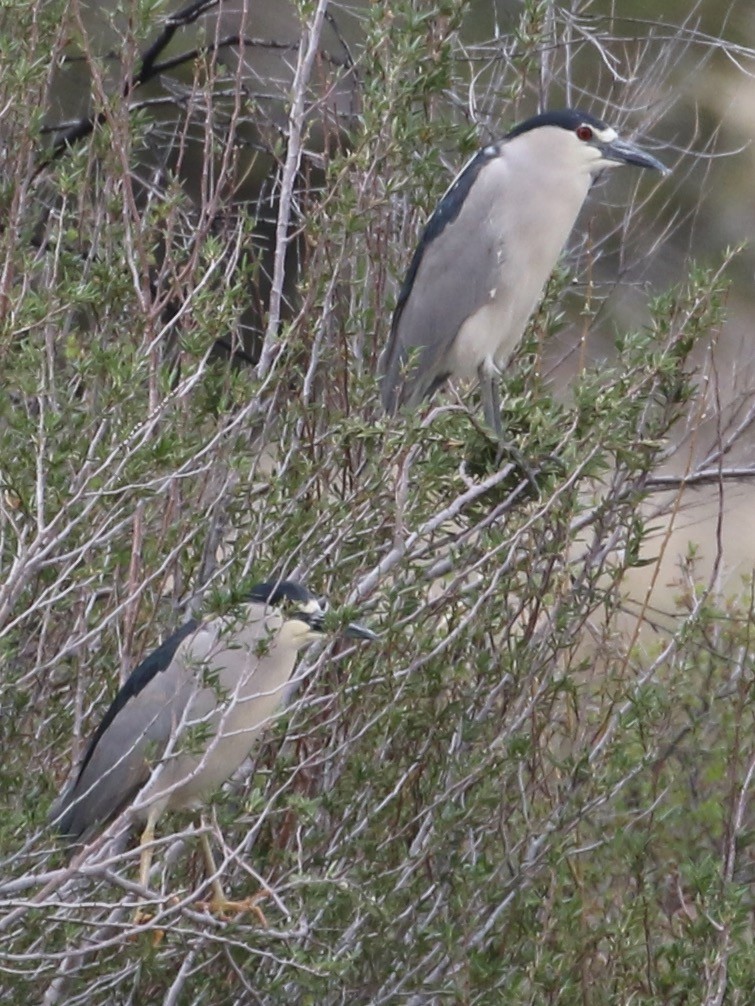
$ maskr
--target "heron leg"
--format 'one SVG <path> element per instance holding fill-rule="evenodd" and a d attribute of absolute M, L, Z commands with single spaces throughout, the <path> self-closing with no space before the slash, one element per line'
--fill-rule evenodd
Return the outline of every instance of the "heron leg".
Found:
<path fill-rule="evenodd" d="M 483 407 L 484 418 L 487 425 L 494 433 L 499 445 L 495 461 L 497 467 L 505 455 L 509 455 L 526 478 L 536 495 L 540 495 L 534 471 L 521 452 L 514 444 L 505 438 L 501 418 L 500 380 L 502 375 L 492 363 L 485 361 L 478 367 L 478 380 Z"/>
<path fill-rule="evenodd" d="M 159 811 L 155 806 L 149 812 L 146 824 L 140 838 L 140 847 L 141 849 L 139 882 L 141 887 L 144 888 L 148 887 L 149 876 L 154 850 L 152 843 L 154 842 L 156 822 L 159 816 Z"/>
<path fill-rule="evenodd" d="M 154 849 L 152 844 L 154 840 L 156 823 L 160 813 L 159 807 L 154 806 L 149 812 L 146 824 L 140 838 L 140 862 L 139 883 L 142 890 L 148 887 L 150 871 Z M 150 920 L 152 913 L 146 912 L 139 904 L 134 912 L 132 920 L 134 925 L 141 925 Z"/>
<path fill-rule="evenodd" d="M 203 828 L 200 838 L 207 873 L 213 893 L 211 899 L 207 902 L 202 902 L 201 906 L 208 909 L 212 914 L 221 917 L 236 916 L 250 911 L 254 913 L 263 928 L 268 928 L 268 922 L 258 903 L 270 893 L 263 889 L 254 895 L 242 900 L 232 900 L 227 898 L 219 878 L 219 874 L 207 832 Z"/>
<path fill-rule="evenodd" d="M 501 419 L 500 393 L 499 386 L 500 374 L 488 364 L 482 363 L 478 369 L 478 380 L 483 407 L 483 412 L 486 424 L 493 430 L 498 440 L 503 442 L 503 431 Z"/>

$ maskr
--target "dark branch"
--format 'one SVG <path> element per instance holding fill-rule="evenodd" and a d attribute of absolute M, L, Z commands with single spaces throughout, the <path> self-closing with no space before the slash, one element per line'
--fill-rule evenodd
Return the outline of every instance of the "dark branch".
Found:
<path fill-rule="evenodd" d="M 166 19 L 164 27 L 156 39 L 141 56 L 138 72 L 124 84 L 123 96 L 127 101 L 137 89 L 162 74 L 200 58 L 233 46 L 245 45 L 270 49 L 293 50 L 298 47 L 291 43 L 243 36 L 238 34 L 230 35 L 218 41 L 194 48 L 169 59 L 157 61 L 178 31 L 193 23 L 213 8 L 218 6 L 219 0 L 198 0 Z M 34 173 L 35 178 L 46 168 L 57 160 L 76 143 L 92 134 L 95 128 L 106 123 L 106 116 L 104 112 L 84 116 L 66 127 L 49 154 L 40 161 Z M 328 19 L 345 53 L 345 60 L 324 56 L 335 66 L 353 69 L 355 62 L 333 18 L 329 15 Z M 59 127 L 45 126 L 43 133 L 61 132 Z"/>
<path fill-rule="evenodd" d="M 142 55 L 138 72 L 124 85 L 123 95 L 127 100 L 135 90 L 167 69 L 172 68 L 194 59 L 200 54 L 216 51 L 222 47 L 239 43 L 239 36 L 190 51 L 181 57 L 161 63 L 157 62 L 159 56 L 167 47 L 178 30 L 194 22 L 201 16 L 218 4 L 219 0 L 198 0 L 167 19 L 164 28 L 156 40 Z M 92 134 L 95 128 L 106 121 L 106 116 L 102 112 L 95 115 L 84 116 L 66 130 L 56 142 L 50 154 L 39 163 L 34 174 L 35 178 L 47 167 L 61 157 L 64 152 L 77 142 Z"/>
<path fill-rule="evenodd" d="M 126 96 L 134 89 L 152 78 L 161 71 L 154 66 L 160 54 L 166 49 L 176 32 L 180 29 L 194 22 L 205 13 L 217 5 L 220 0 L 198 0 L 192 4 L 168 18 L 164 28 L 153 45 L 149 47 L 142 57 L 140 69 L 133 81 L 126 88 Z"/>

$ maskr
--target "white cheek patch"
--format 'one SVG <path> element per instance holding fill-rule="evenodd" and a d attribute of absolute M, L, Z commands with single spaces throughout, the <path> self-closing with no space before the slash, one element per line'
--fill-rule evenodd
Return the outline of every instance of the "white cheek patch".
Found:
<path fill-rule="evenodd" d="M 285 622 L 279 631 L 278 639 L 285 644 L 295 646 L 297 649 L 304 644 L 320 637 L 320 633 L 315 630 L 306 622 L 296 617 L 292 617 Z"/>
<path fill-rule="evenodd" d="M 306 636 L 312 632 L 312 628 L 309 623 L 297 618 L 292 618 L 286 623 L 291 629 L 292 633 L 298 636 Z"/>
<path fill-rule="evenodd" d="M 312 598 L 299 606 L 299 610 L 309 615 L 320 615 L 324 614 L 322 607 L 316 599 Z"/>
<path fill-rule="evenodd" d="M 601 130 L 594 127 L 593 128 L 594 135 L 603 143 L 610 143 L 614 141 L 618 138 L 618 134 L 614 128 L 608 126 Z"/>

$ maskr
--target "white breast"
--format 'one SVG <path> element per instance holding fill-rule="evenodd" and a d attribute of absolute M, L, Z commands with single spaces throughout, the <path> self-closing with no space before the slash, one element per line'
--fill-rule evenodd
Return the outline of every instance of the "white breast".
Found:
<path fill-rule="evenodd" d="M 570 137 L 561 155 L 554 157 L 549 130 L 540 130 L 538 135 L 529 133 L 526 160 L 523 146 L 514 141 L 503 146 L 501 155 L 489 168 L 488 187 L 493 184 L 487 217 L 482 220 L 480 231 L 469 239 L 489 242 L 491 256 L 495 255 L 500 265 L 497 282 L 489 284 L 489 300 L 461 325 L 451 356 L 452 371 L 456 376 L 472 378 L 482 364 L 491 370 L 504 368 L 521 340 L 528 321 L 536 307 L 544 287 L 573 228 L 591 184 L 591 176 L 583 165 L 570 163 L 574 147 Z"/>
<path fill-rule="evenodd" d="M 165 809 L 177 809 L 194 804 L 218 788 L 239 768 L 249 755 L 261 731 L 273 721 L 283 702 L 296 659 L 296 648 L 281 642 L 280 637 L 273 634 L 265 645 L 266 652 L 260 653 L 261 638 L 279 628 L 274 616 L 267 618 L 266 631 L 260 624 L 235 637 L 233 646 L 226 646 L 222 634 L 223 621 L 214 624 L 214 630 L 193 636 L 191 649 L 180 656 L 194 666 L 192 673 L 210 670 L 209 682 L 197 690 L 176 730 L 165 757 L 140 797 L 140 801 L 156 802 Z"/>

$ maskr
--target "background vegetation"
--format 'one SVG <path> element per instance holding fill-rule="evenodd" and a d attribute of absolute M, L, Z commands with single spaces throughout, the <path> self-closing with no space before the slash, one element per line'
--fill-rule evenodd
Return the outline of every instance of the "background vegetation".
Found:
<path fill-rule="evenodd" d="M 79 0 L 0 5 L 0 695 L 4 812 L 0 820 L 0 986 L 8 1003 L 198 1003 L 751 1004 L 755 999 L 752 935 L 753 618 L 749 430 L 755 410 L 741 334 L 750 297 L 752 200 L 736 187 L 747 175 L 753 56 L 749 4 L 675 5 L 555 2 L 240 3 L 83 5 Z M 341 641 L 304 655 L 291 704 L 243 773 L 215 799 L 213 829 L 228 890 L 241 897 L 267 887 L 266 929 L 253 915 L 219 921 L 196 905 L 206 891 L 193 818 L 166 817 L 149 886 L 153 917 L 135 927 L 137 853 L 116 827 L 70 868 L 45 824 L 47 811 L 119 682 L 188 612 L 213 611 L 244 584 L 279 574 L 297 577 L 382 632 L 378 645 L 347 649 Z M 388 421 L 379 410 L 375 373 L 399 283 L 424 220 L 468 153 L 540 107 L 581 106 L 642 137 L 675 171 L 669 180 L 620 171 L 597 187 L 506 382 L 506 422 L 521 451 L 539 467 L 539 494 L 507 464 L 496 467 L 471 388 L 440 396 L 416 415 Z"/>

